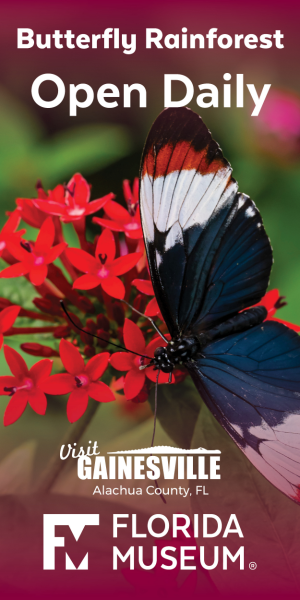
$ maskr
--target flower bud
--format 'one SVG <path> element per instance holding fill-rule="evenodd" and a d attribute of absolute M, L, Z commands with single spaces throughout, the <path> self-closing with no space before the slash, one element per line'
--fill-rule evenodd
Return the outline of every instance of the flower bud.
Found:
<path fill-rule="evenodd" d="M 110 328 L 110 324 L 109 321 L 106 316 L 101 313 L 97 316 L 97 327 L 98 325 L 99 329 L 103 329 L 104 331 L 108 332 Z"/>
<path fill-rule="evenodd" d="M 107 344 L 108 345 L 110 334 L 106 331 L 103 329 L 98 329 L 96 333 L 97 335 L 105 340 L 107 339 L 107 341 L 105 341 L 97 340 L 97 345 L 101 347 L 102 348 L 106 348 Z"/>
<path fill-rule="evenodd" d="M 137 310 L 142 313 L 144 313 L 145 308 L 147 301 L 147 297 L 141 294 L 138 294 L 134 300 L 133 305 L 133 307 Z M 131 320 L 136 323 L 140 317 L 137 313 L 133 312 L 132 313 Z"/>
<path fill-rule="evenodd" d="M 83 353 L 84 351 L 85 356 L 89 358 L 93 357 L 96 353 L 96 351 L 94 347 L 86 345 L 84 348 Z"/>
<path fill-rule="evenodd" d="M 90 328 L 86 326 L 82 329 L 84 330 L 80 332 L 80 337 L 83 343 L 88 345 L 91 346 L 93 345 L 93 337 L 90 335 L 92 332 Z"/>
<path fill-rule="evenodd" d="M 42 345 L 38 343 L 24 343 L 20 345 L 20 348 L 26 353 L 33 356 L 44 357 L 48 358 L 51 357 L 59 357 L 59 353 L 51 347 Z"/>
<path fill-rule="evenodd" d="M 52 336 L 58 339 L 63 338 L 67 338 L 70 334 L 71 330 L 69 326 L 65 325 L 57 326 Z"/>
<path fill-rule="evenodd" d="M 96 323 L 92 320 L 94 319 L 87 319 L 86 321 L 86 325 L 88 328 L 92 333 L 96 333 L 97 328 Z"/>
<path fill-rule="evenodd" d="M 123 327 L 125 318 L 125 313 L 123 305 L 121 303 L 115 302 L 113 305 L 113 313 L 114 319 L 118 325 L 118 326 Z"/>

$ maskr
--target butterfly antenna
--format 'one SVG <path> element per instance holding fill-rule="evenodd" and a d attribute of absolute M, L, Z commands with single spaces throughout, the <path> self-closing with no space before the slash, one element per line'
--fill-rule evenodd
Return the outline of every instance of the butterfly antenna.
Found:
<path fill-rule="evenodd" d="M 130 350 L 123 346 L 114 343 L 104 338 L 102 338 L 90 332 L 85 330 L 77 325 L 71 317 L 64 304 L 63 300 L 59 300 L 62 308 L 69 320 L 73 325 L 76 328 L 80 331 L 91 336 L 100 340 L 108 343 L 118 348 L 134 354 L 143 358 L 145 358 L 151 360 L 151 357 L 137 353 L 137 352 Z"/>
<path fill-rule="evenodd" d="M 124 302 L 131 310 L 135 312 L 149 321 L 160 336 L 167 344 L 169 340 L 167 339 L 159 329 L 153 320 L 153 319 L 147 316 L 136 309 L 126 301 L 125 300 L 121 300 L 121 302 Z"/>
<path fill-rule="evenodd" d="M 153 448 L 156 428 L 157 412 L 157 408 L 158 388 L 158 383 L 160 372 L 160 370 L 158 370 L 155 387 L 155 397 L 154 414 L 154 418 L 153 433 L 152 437 L 151 448 Z M 167 503 L 161 491 L 160 491 L 159 495 L 164 504 L 166 504 Z M 158 483 L 156 479 L 155 480 L 155 484 L 157 489 L 159 489 Z"/>

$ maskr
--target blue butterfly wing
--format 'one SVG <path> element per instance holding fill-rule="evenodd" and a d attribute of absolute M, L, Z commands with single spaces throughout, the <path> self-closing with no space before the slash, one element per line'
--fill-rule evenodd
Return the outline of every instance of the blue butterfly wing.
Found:
<path fill-rule="evenodd" d="M 231 174 L 231 167 L 200 117 L 187 108 L 164 110 L 154 123 L 147 139 L 142 159 L 140 182 L 140 203 L 143 231 L 152 281 L 157 301 L 172 337 L 192 332 L 197 333 L 220 323 L 243 309 L 259 302 L 267 289 L 272 262 L 272 250 L 259 213 L 249 196 L 238 193 L 238 186 Z"/>
<path fill-rule="evenodd" d="M 263 226 L 260 214 L 252 200 L 243 194 L 238 199 L 234 206 L 235 214 L 227 228 L 211 265 L 206 281 L 206 289 L 200 310 L 195 313 L 191 324 L 193 331 L 205 331 L 226 320 L 243 309 L 257 303 L 265 292 L 269 282 L 269 277 L 273 261 L 270 243 Z"/>
<path fill-rule="evenodd" d="M 258 470 L 274 485 L 294 501 L 300 503 L 300 338 L 296 333 L 284 325 L 273 321 L 267 321 L 261 325 L 242 333 L 232 335 L 210 344 L 202 350 L 204 356 L 189 366 L 190 373 L 203 399 L 215 417 Z"/>

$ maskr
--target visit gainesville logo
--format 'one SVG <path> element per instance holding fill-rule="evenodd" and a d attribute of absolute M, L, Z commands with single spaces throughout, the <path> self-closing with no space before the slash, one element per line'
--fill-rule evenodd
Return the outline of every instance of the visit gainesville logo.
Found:
<path fill-rule="evenodd" d="M 122 485 L 118 487 L 108 487 L 103 483 L 108 481 L 131 480 L 137 481 L 148 480 L 156 482 L 162 478 L 165 482 L 175 480 L 179 484 L 184 481 L 196 480 L 203 481 L 221 479 L 220 468 L 221 450 L 207 450 L 203 448 L 188 450 L 166 446 L 159 446 L 140 449 L 110 452 L 102 455 L 98 448 L 96 441 L 85 450 L 81 447 L 79 452 L 71 445 L 61 447 L 60 457 L 63 461 L 70 456 L 77 459 L 77 475 L 82 480 L 101 480 L 104 485 L 95 487 L 94 494 L 105 495 L 143 495 L 143 487 L 128 488 Z M 180 485 L 170 491 L 160 489 L 157 485 L 148 485 L 145 491 L 148 495 L 173 494 L 187 496 L 190 489 Z M 196 493 L 205 493 L 205 485 L 196 486 Z"/>

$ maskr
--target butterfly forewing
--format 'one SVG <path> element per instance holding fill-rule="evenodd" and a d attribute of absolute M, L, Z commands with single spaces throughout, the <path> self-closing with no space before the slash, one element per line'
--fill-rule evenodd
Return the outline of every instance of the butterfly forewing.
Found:
<path fill-rule="evenodd" d="M 259 214 L 251 200 L 238 193 L 238 187 L 231 174 L 232 169 L 200 117 L 188 109 L 167 109 L 156 119 L 147 139 L 142 159 L 140 200 L 142 223 L 154 290 L 162 313 L 172 336 L 205 329 L 235 314 L 240 310 L 259 301 L 267 288 L 272 261 L 272 251 Z M 230 265 L 226 262 L 223 269 L 222 264 L 228 245 L 228 238 L 235 252 Z M 262 261 L 262 273 L 257 278 L 257 264 Z M 241 254 L 245 267 L 241 270 L 237 259 Z M 248 241 L 245 245 L 240 235 L 248 235 Z M 256 266 L 251 263 L 254 248 Z M 240 220 L 247 230 L 241 232 Z"/>

